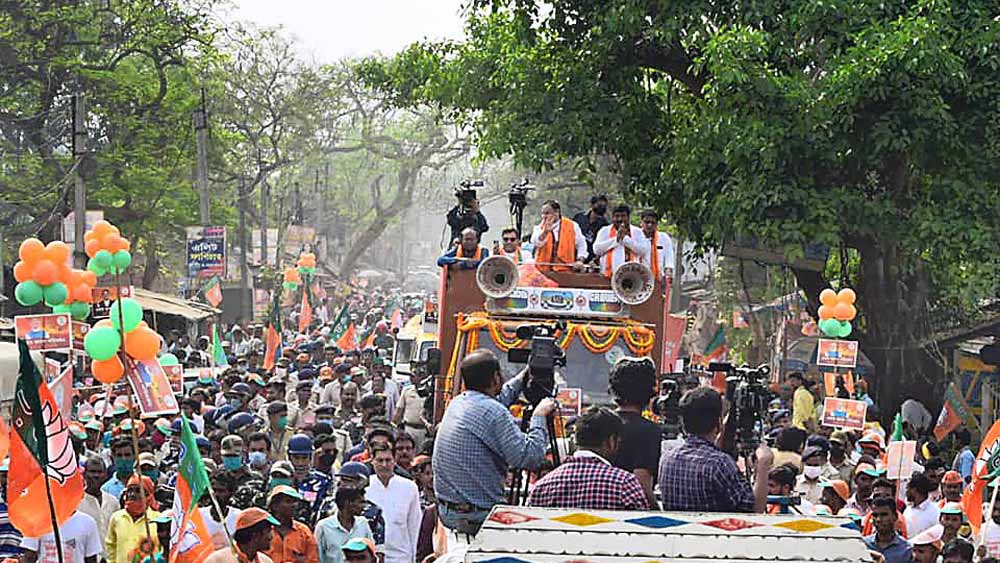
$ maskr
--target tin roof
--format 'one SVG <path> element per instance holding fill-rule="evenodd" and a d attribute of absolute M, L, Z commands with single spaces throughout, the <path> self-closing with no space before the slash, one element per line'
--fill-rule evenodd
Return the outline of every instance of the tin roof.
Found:
<path fill-rule="evenodd" d="M 786 515 L 602 511 L 496 506 L 468 550 L 465 559 L 466 563 L 565 563 L 585 561 L 595 563 L 648 563 L 664 561 L 690 563 L 733 563 L 753 561 L 816 562 L 869 562 L 873 560 L 857 529 L 848 518 L 814 517 L 791 514 Z"/>

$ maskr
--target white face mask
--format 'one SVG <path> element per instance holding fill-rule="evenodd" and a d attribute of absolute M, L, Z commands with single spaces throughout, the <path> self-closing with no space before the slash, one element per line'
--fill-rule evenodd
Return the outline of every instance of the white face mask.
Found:
<path fill-rule="evenodd" d="M 817 466 L 805 465 L 803 469 L 803 474 L 807 479 L 811 480 L 815 480 L 819 478 L 821 474 L 822 470 L 822 466 Z"/>

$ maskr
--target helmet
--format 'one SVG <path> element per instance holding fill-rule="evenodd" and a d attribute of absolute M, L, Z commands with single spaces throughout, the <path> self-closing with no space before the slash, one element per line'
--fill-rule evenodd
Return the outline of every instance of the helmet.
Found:
<path fill-rule="evenodd" d="M 311 437 L 305 434 L 296 434 L 290 438 L 287 450 L 289 454 L 306 455 L 311 455 L 313 452 L 313 441 Z"/>
<path fill-rule="evenodd" d="M 247 426 L 255 423 L 255 417 L 249 413 L 241 413 L 236 414 L 229 418 L 227 425 L 228 432 L 232 434 L 237 432 Z"/>
<path fill-rule="evenodd" d="M 241 382 L 233 384 L 229 391 L 232 393 L 236 393 L 248 395 L 248 396 L 253 394 L 250 387 L 247 383 Z"/>

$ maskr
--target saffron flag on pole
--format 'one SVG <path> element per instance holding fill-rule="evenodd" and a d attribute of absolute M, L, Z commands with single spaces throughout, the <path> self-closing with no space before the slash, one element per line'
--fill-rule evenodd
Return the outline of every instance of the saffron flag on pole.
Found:
<path fill-rule="evenodd" d="M 330 338 L 335 342 L 340 340 L 343 335 L 347 332 L 351 324 L 349 309 L 346 303 L 340 310 L 334 320 L 331 327 Z"/>
<path fill-rule="evenodd" d="M 281 354 L 282 342 L 282 333 L 280 307 L 280 291 L 274 290 L 271 307 L 268 313 L 268 320 L 265 344 L 265 353 L 263 361 L 263 368 L 266 372 L 272 370 Z"/>
<path fill-rule="evenodd" d="M 207 283 L 203 291 L 206 301 L 213 307 L 217 307 L 223 302 L 223 297 L 220 280 L 217 276 L 213 276 Z"/>
<path fill-rule="evenodd" d="M 198 506 L 199 501 L 209 488 L 210 482 L 193 433 L 186 418 L 181 415 L 181 443 L 180 454 L 174 499 L 173 521 L 171 537 L 171 549 L 169 559 L 171 563 L 203 562 L 214 550 L 213 542 Z"/>
<path fill-rule="evenodd" d="M 716 332 L 705 348 L 703 362 L 708 363 L 715 359 L 720 357 L 728 351 L 724 327 L 720 325 Z"/>
<path fill-rule="evenodd" d="M 83 498 L 84 482 L 70 438 L 69 429 L 48 386 L 44 383 L 25 342 L 19 339 L 20 369 L 16 383 L 12 408 L 7 496 L 10 523 L 26 537 L 38 537 L 53 532 L 53 520 L 61 526 L 74 514 Z"/>
<path fill-rule="evenodd" d="M 983 504 L 987 499 L 983 499 L 983 494 L 989 482 L 1000 474 L 1000 420 L 997 420 L 990 429 L 982 441 L 979 451 L 974 463 L 971 483 L 965 490 L 961 499 L 961 505 L 970 525 L 977 534 L 983 522 Z"/>
<path fill-rule="evenodd" d="M 969 408 L 962 397 L 958 392 L 956 385 L 953 381 L 948 387 L 944 399 L 944 403 L 933 432 L 935 439 L 939 442 L 954 430 L 963 424 L 964 421 L 968 419 L 969 413 Z"/>
<path fill-rule="evenodd" d="M 357 348 L 357 338 L 355 325 L 351 323 L 342 335 L 336 342 L 337 347 L 346 352 Z"/>

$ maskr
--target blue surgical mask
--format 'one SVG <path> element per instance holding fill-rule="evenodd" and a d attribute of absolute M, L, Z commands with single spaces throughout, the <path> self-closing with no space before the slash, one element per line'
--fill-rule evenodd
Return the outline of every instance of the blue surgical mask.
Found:
<path fill-rule="evenodd" d="M 348 375 L 343 376 L 343 381 L 344 383 L 349 382 L 352 380 L 352 375 L 348 374 Z"/>
<path fill-rule="evenodd" d="M 156 483 L 160 474 L 159 470 L 155 469 L 150 470 L 146 470 L 141 472 L 144 476 L 148 477 L 155 483 Z"/>
<path fill-rule="evenodd" d="M 235 409 L 239 409 L 242 405 L 243 403 L 241 399 L 237 398 L 231 398 L 229 401 L 229 405 L 233 407 Z"/>
<path fill-rule="evenodd" d="M 267 460 L 267 456 L 265 452 L 256 451 L 248 452 L 248 461 L 251 466 L 258 467 L 262 467 L 266 464 Z"/>
<path fill-rule="evenodd" d="M 243 464 L 242 456 L 223 456 L 221 457 L 224 469 L 229 470 L 235 470 L 240 468 Z M 263 455 L 263 452 L 253 452 L 255 453 L 259 453 Z"/>
<path fill-rule="evenodd" d="M 269 482 L 269 490 L 273 490 L 275 487 L 283 485 L 293 487 L 295 482 L 291 479 L 285 478 L 271 478 Z"/>
<path fill-rule="evenodd" d="M 134 460 L 130 459 L 115 459 L 114 462 L 115 473 L 119 475 L 126 475 L 132 473 L 134 470 Z"/>

